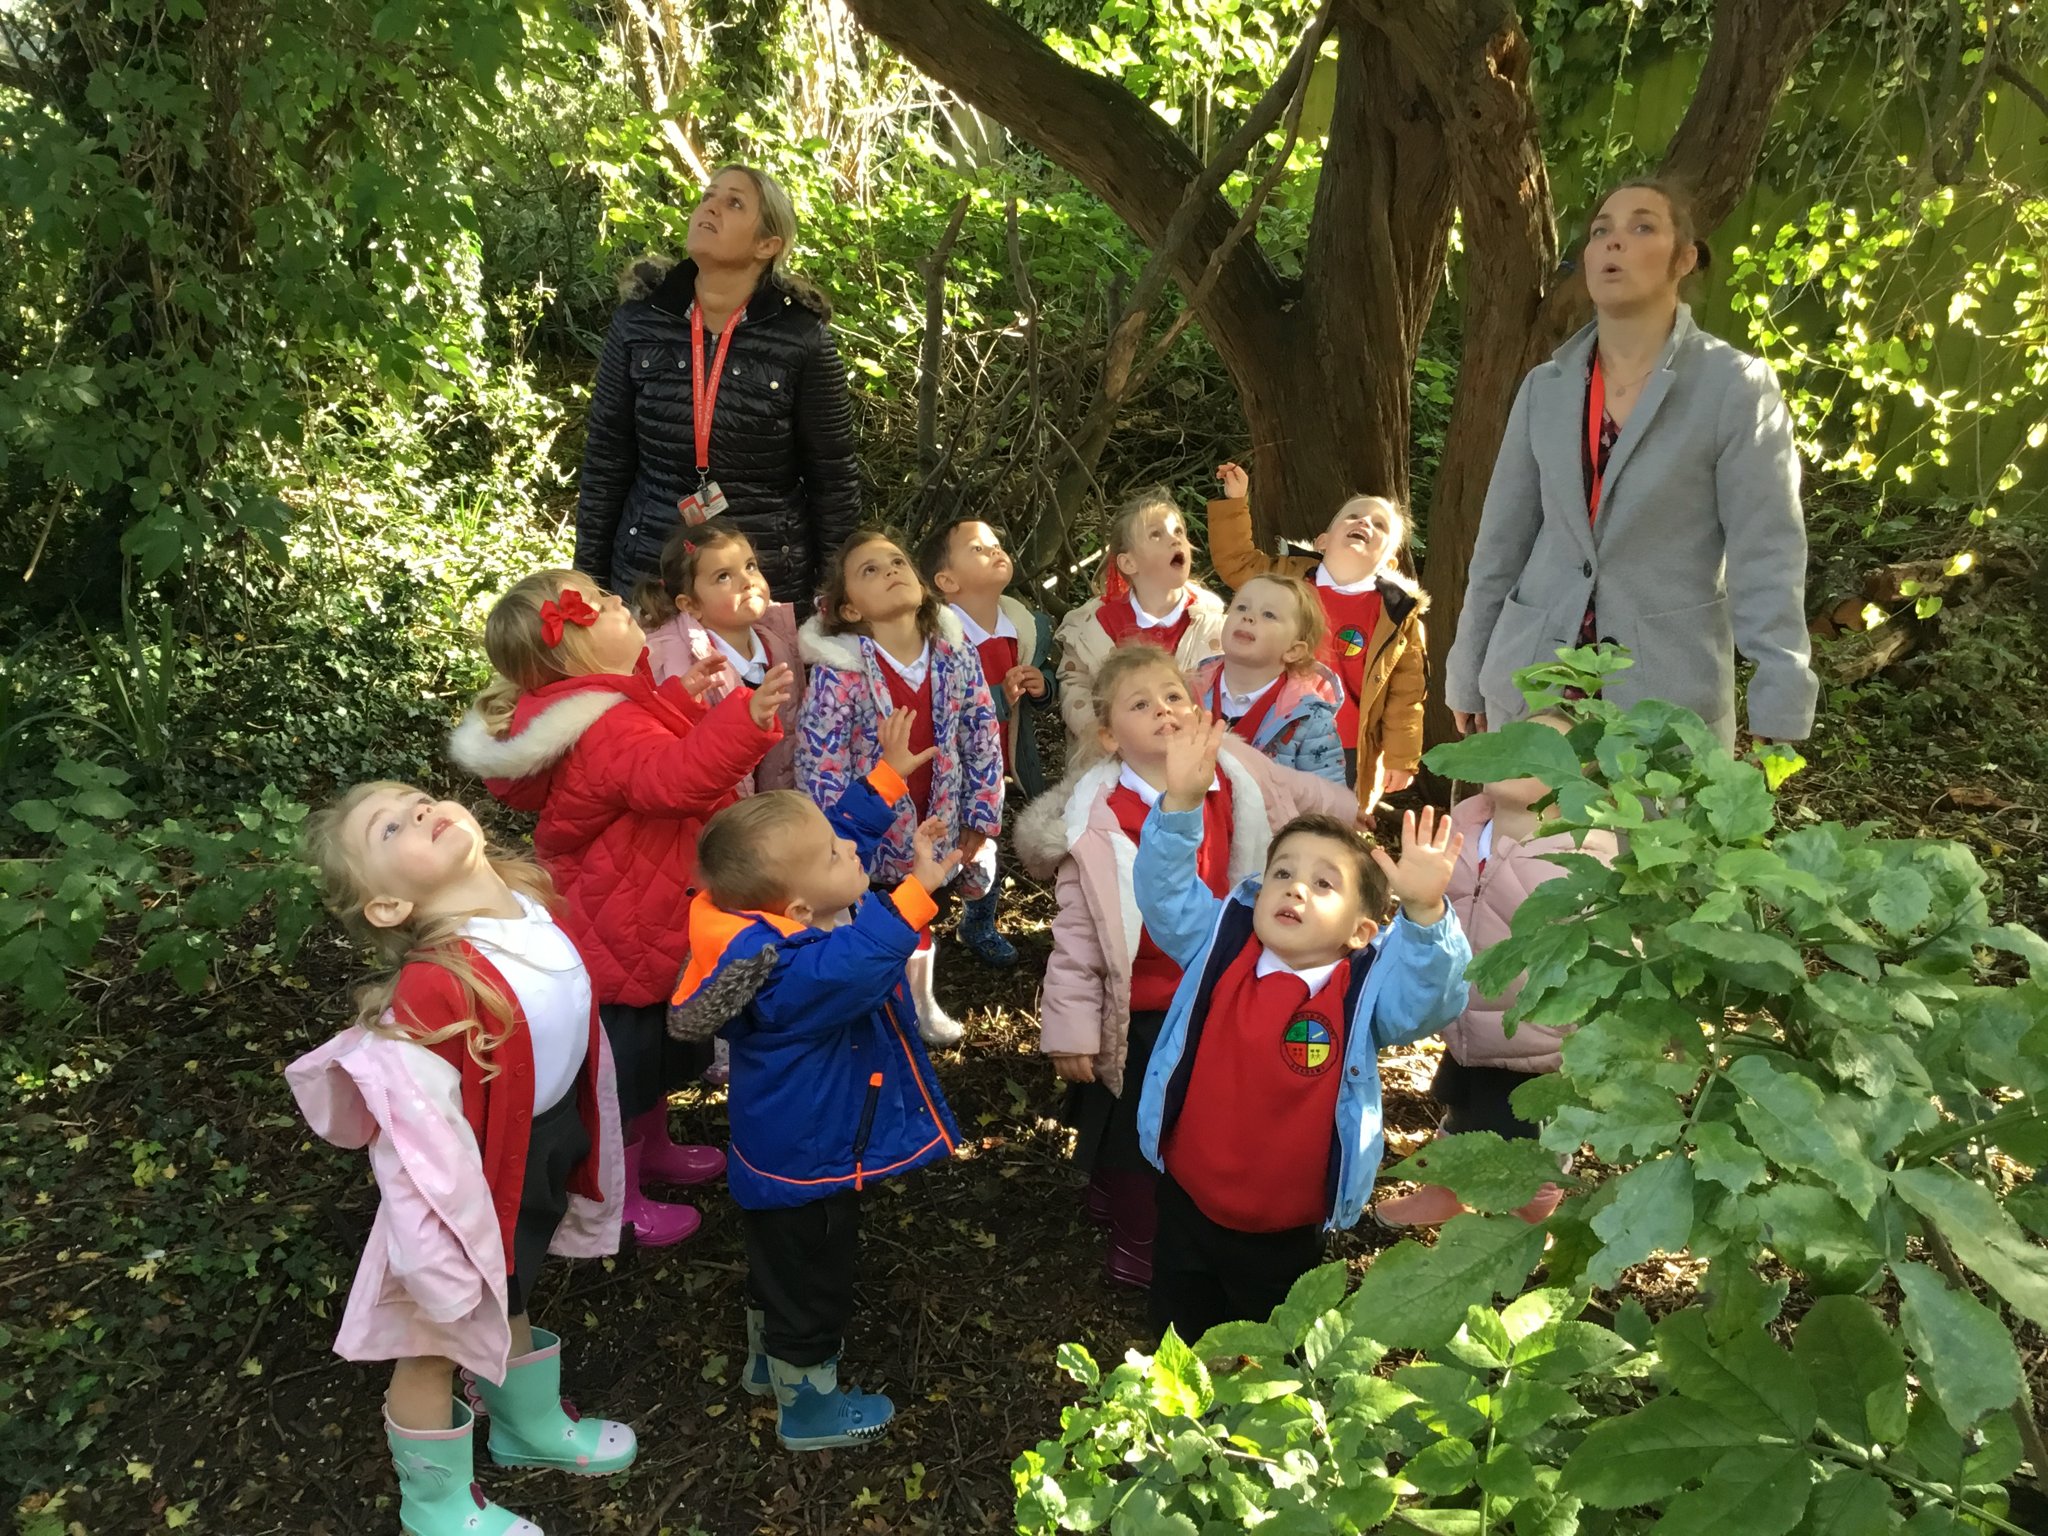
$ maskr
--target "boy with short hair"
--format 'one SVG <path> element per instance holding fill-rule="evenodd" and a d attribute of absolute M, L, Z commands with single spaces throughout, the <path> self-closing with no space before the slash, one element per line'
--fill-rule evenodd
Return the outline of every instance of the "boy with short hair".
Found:
<path fill-rule="evenodd" d="M 935 820 L 917 828 L 913 871 L 893 892 L 869 894 L 867 861 L 893 826 L 909 773 L 931 755 L 910 753 L 908 713 L 898 711 L 882 727 L 883 762 L 827 814 L 795 791 L 773 791 L 743 799 L 711 819 L 700 840 L 698 876 L 703 888 L 688 911 L 689 953 L 670 1007 L 669 1030 L 678 1039 L 699 1040 L 721 1031 L 731 1043 L 729 1188 L 740 1210 L 749 1270 L 747 1392 L 779 1402 L 778 1437 L 787 1450 L 814 1450 L 859 1443 L 879 1436 L 894 1415 L 889 1398 L 839 1385 L 838 1359 L 852 1310 L 859 1192 L 869 1184 L 950 1157 L 959 1135 L 918 1032 L 904 972 L 960 854 L 934 855 L 945 827 Z"/>
<path fill-rule="evenodd" d="M 1377 1051 L 1438 1031 L 1465 1009 L 1469 944 L 1443 898 L 1463 842 L 1446 816 L 1404 814 L 1401 856 L 1393 859 L 1332 816 L 1298 816 L 1273 837 L 1264 873 L 1219 899 L 1195 875 L 1203 803 L 1228 726 L 1215 721 L 1170 743 L 1167 789 L 1143 826 L 1133 876 L 1145 930 L 1185 972 L 1146 1072 L 1138 1116 L 1142 1151 L 1162 1172 L 1150 1307 L 1153 1325 L 1192 1342 L 1217 1323 L 1240 1318 L 1263 1320 L 1321 1256 L 1324 1231 L 1350 1228 L 1363 1214 L 1384 1150 Z M 1380 921 L 1390 897 L 1402 908 L 1382 938 Z"/>
<path fill-rule="evenodd" d="M 1006 592 L 1015 571 L 997 533 L 985 520 L 958 516 L 935 527 L 919 547 L 918 562 L 925 584 L 945 598 L 980 660 L 1002 736 L 1004 770 L 1030 799 L 1044 793 L 1048 786 L 1041 767 L 1034 726 L 1035 712 L 1057 702 L 1057 684 L 1050 657 L 1052 628 L 1047 616 Z M 997 883 L 992 881 L 988 894 L 966 904 L 959 935 L 983 963 L 998 966 L 1014 965 L 1017 951 L 996 929 Z"/>

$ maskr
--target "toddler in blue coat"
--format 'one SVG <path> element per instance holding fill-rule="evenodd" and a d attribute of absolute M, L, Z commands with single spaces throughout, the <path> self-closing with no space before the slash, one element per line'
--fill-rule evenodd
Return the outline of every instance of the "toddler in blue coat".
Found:
<path fill-rule="evenodd" d="M 950 1157 L 959 1135 L 922 1042 L 905 970 L 936 910 L 932 897 L 960 862 L 957 850 L 940 859 L 933 849 L 950 834 L 934 820 L 915 830 L 913 871 L 891 892 L 870 894 L 867 863 L 895 823 L 910 774 L 933 754 L 909 751 L 909 714 L 899 711 L 881 724 L 882 762 L 826 813 L 796 791 L 774 791 L 743 799 L 711 819 L 698 845 L 701 892 L 688 911 L 689 955 L 670 1007 L 669 1030 L 686 1041 L 722 1032 L 730 1044 L 730 1190 L 740 1210 L 749 1267 L 747 1392 L 778 1399 L 778 1437 L 788 1450 L 819 1450 L 867 1441 L 881 1434 L 895 1411 L 888 1397 L 839 1386 L 838 1360 L 852 1310 L 859 1194 L 867 1185 Z"/>

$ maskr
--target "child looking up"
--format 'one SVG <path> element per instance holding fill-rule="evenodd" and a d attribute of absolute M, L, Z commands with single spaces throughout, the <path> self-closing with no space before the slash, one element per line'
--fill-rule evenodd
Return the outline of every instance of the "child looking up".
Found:
<path fill-rule="evenodd" d="M 1197 878 L 1204 798 L 1228 730 L 1220 723 L 1178 736 L 1167 748 L 1167 789 L 1144 827 L 1134 869 L 1137 903 L 1150 933 L 1185 970 L 1149 1065 L 1138 1110 L 1143 1153 L 1163 1173 L 1151 1308 L 1152 1323 L 1192 1341 L 1222 1320 L 1263 1320 L 1321 1255 L 1324 1231 L 1348 1229 L 1364 1212 L 1384 1149 L 1377 1051 L 1436 1031 L 1464 1010 L 1469 947 L 1443 896 L 1461 846 L 1447 819 L 1404 813 L 1402 851 L 1395 860 L 1337 819 L 1298 818 L 1275 836 L 1263 871 L 1221 899 Z M 1374 945 L 1389 896 L 1402 907 L 1382 943 Z"/>
<path fill-rule="evenodd" d="M 1068 733 L 1068 767 L 1087 762 L 1099 753 L 1091 690 L 1092 675 L 1113 648 L 1139 641 L 1164 650 L 1186 674 L 1216 650 L 1224 610 L 1220 600 L 1192 580 L 1192 548 L 1183 519 L 1167 488 L 1154 486 L 1131 497 L 1114 513 L 1106 532 L 1102 567 L 1102 595 L 1070 611 L 1059 626 L 1061 706 Z"/>
<path fill-rule="evenodd" d="M 1210 553 L 1219 577 L 1234 588 L 1275 570 L 1307 577 L 1326 612 L 1327 636 L 1321 658 L 1344 682 L 1344 701 L 1335 722 L 1362 805 L 1370 810 L 1382 794 L 1404 790 L 1413 780 L 1422 751 L 1424 701 L 1427 689 L 1426 639 L 1422 617 L 1428 602 L 1401 574 L 1397 559 L 1407 534 L 1405 515 L 1390 499 L 1357 495 L 1344 502 L 1314 544 L 1320 558 L 1275 557 L 1257 549 L 1253 540 L 1247 474 L 1233 463 L 1218 469 L 1226 497 L 1208 505 Z"/>
<path fill-rule="evenodd" d="M 1508 937 L 1515 911 L 1539 886 L 1566 873 L 1557 856 L 1582 853 L 1610 865 L 1620 849 L 1610 830 L 1540 835 L 1541 807 L 1553 794 L 1538 778 L 1527 777 L 1491 783 L 1453 808 L 1452 823 L 1465 841 L 1446 894 L 1476 953 Z M 1518 997 L 1525 978 L 1518 977 L 1496 997 L 1474 993 L 1462 1015 L 1444 1029 L 1445 1048 L 1430 1094 L 1446 1111 L 1443 1134 L 1488 1130 L 1506 1139 L 1536 1139 L 1540 1129 L 1513 1112 L 1509 1095 L 1533 1075 L 1559 1070 L 1565 1029 L 1522 1021 L 1509 1036 L 1503 1019 Z M 1435 1225 L 1465 1209 L 1450 1189 L 1425 1184 L 1409 1194 L 1377 1202 L 1376 1215 L 1389 1225 Z M 1546 1186 L 1516 1213 L 1533 1224 L 1554 1212 L 1561 1193 L 1555 1184 Z M 1568 716 L 1546 710 L 1529 718 L 1564 733 L 1571 726 Z"/>
<path fill-rule="evenodd" d="M 915 859 L 913 836 L 918 825 L 934 819 L 945 829 L 941 843 L 962 853 L 962 892 L 970 901 L 988 893 L 994 881 L 993 841 L 1001 829 L 1002 781 L 1000 734 L 979 662 L 957 622 L 888 533 L 861 529 L 826 561 L 818 614 L 800 630 L 800 653 L 814 668 L 802 715 L 797 760 L 798 786 L 828 813 L 882 760 L 881 725 L 899 710 L 909 715 L 913 751 L 930 754 L 908 778 L 909 797 L 877 851 L 870 873 L 879 884 L 894 885 L 910 873 Z M 933 983 L 935 948 L 928 933 L 908 968 L 921 1031 L 929 1045 L 957 1044 L 965 1031 L 937 1003 Z"/>
<path fill-rule="evenodd" d="M 1206 660 L 1193 676 L 1196 693 L 1210 713 L 1230 724 L 1232 734 L 1283 765 L 1347 786 L 1345 751 L 1333 723 L 1345 691 L 1337 675 L 1317 660 L 1324 636 L 1324 618 L 1313 588 L 1296 576 L 1271 574 L 1248 581 L 1233 598 L 1223 627 L 1221 655 Z"/>
<path fill-rule="evenodd" d="M 538 814 L 533 847 L 563 896 L 563 924 L 586 958 L 618 1069 L 618 1094 L 628 1125 L 625 1221 L 641 1245 L 682 1242 L 701 1224 L 694 1208 L 651 1199 L 642 1182 L 690 1184 L 717 1177 L 725 1161 L 714 1148 L 673 1145 L 669 1136 L 665 1094 L 700 1072 L 708 1060 L 670 1049 L 663 1023 L 665 1003 L 684 950 L 682 919 L 694 873 L 695 838 L 705 819 L 730 800 L 780 738 L 777 716 L 794 683 L 788 667 L 771 667 L 760 690 L 739 688 L 707 712 L 685 683 L 708 684 L 718 669 L 707 661 L 685 679 L 656 684 L 645 658 L 645 637 L 628 606 L 579 573 L 548 569 L 520 581 L 495 604 L 486 623 L 485 647 L 497 675 L 450 738 L 451 757 L 508 806 Z"/>
<path fill-rule="evenodd" d="M 644 583 L 639 596 L 640 621 L 646 632 L 650 668 L 657 683 L 684 676 L 714 657 L 724 664 L 701 696 L 707 705 L 717 704 L 737 687 L 760 688 L 772 667 L 790 667 L 793 687 L 777 714 L 783 735 L 736 791 L 743 796 L 757 790 L 794 788 L 795 731 L 804 688 L 797 643 L 797 620 L 791 604 L 773 602 L 751 541 L 734 525 L 715 518 L 701 525 L 678 527 L 661 552 L 659 581 Z"/>
<path fill-rule="evenodd" d="M 949 1157 L 958 1138 L 906 995 L 906 968 L 937 908 L 932 898 L 959 864 L 960 854 L 935 852 L 946 831 L 933 819 L 914 832 L 910 872 L 891 891 L 870 893 L 866 858 L 877 851 L 910 798 L 903 775 L 916 769 L 907 713 L 883 721 L 881 764 L 838 797 L 830 816 L 793 791 L 761 794 L 720 813 L 705 830 L 700 852 L 704 889 L 689 913 L 690 963 L 675 989 L 669 1027 L 686 1039 L 722 1029 L 731 1043 L 732 1194 L 741 1209 L 750 1296 L 745 1391 L 778 1400 L 778 1437 L 788 1450 L 820 1450 L 873 1439 L 894 1416 L 889 1398 L 839 1385 L 838 1362 L 852 1311 L 860 1193 L 867 1185 Z"/>
<path fill-rule="evenodd" d="M 383 1420 L 399 1483 L 401 1528 L 420 1536 L 484 1530 L 500 1536 L 539 1536 L 539 1528 L 486 1501 L 474 1479 L 474 1413 L 453 1391 L 456 1368 L 491 1419 L 489 1451 L 498 1465 L 550 1467 L 588 1476 L 620 1471 L 635 1460 L 637 1440 L 627 1425 L 565 1413 L 561 1399 L 562 1339 L 530 1325 L 527 1304 L 547 1253 L 592 1257 L 615 1252 L 619 1233 L 620 1141 L 611 1062 L 579 952 L 549 914 L 554 892 L 537 865 L 491 854 L 470 811 L 399 783 L 360 784 L 309 822 L 305 852 L 321 873 L 327 908 L 396 971 L 359 993 L 356 1024 L 287 1067 L 287 1079 L 314 1133 L 342 1147 L 366 1148 L 381 1198 L 334 1347 L 346 1360 L 394 1360 Z"/>
<path fill-rule="evenodd" d="M 1041 1048 L 1070 1087 L 1062 1118 L 1077 1131 L 1076 1161 L 1089 1172 L 1089 1214 L 1110 1229 L 1104 1276 L 1113 1284 L 1145 1288 L 1152 1274 L 1156 1176 L 1137 1146 L 1137 1095 L 1157 1032 L 1182 976 L 1179 965 L 1148 935 L 1131 897 L 1133 864 L 1149 811 L 1164 789 L 1168 744 L 1207 723 L 1205 714 L 1172 660 L 1156 648 L 1134 645 L 1109 654 L 1094 678 L 1099 753 L 1108 754 L 1031 805 L 1018 820 L 1015 844 L 1027 869 L 1041 880 L 1057 877 L 1058 908 L 1041 1001 Z M 1306 810 L 1351 815 L 1356 803 L 1345 787 L 1272 764 L 1244 743 L 1225 742 L 1204 807 L 1196 874 L 1215 896 L 1260 868 L 1272 829 Z"/>
<path fill-rule="evenodd" d="M 978 657 L 1002 733 L 1004 773 L 1014 778 L 1027 797 L 1043 793 L 1045 786 L 1033 722 L 1039 710 L 1057 693 L 1048 672 L 1051 630 L 1049 619 L 1006 592 L 1014 568 L 995 531 L 984 521 L 962 518 L 935 527 L 920 547 L 919 566 L 926 585 L 945 599 Z M 959 928 L 961 938 L 984 964 L 1006 966 L 1016 963 L 1016 951 L 996 927 L 999 882 L 985 895 L 967 903 Z"/>

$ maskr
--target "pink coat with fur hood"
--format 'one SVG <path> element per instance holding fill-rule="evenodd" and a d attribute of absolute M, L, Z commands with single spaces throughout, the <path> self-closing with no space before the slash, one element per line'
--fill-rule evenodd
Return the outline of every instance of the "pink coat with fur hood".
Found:
<path fill-rule="evenodd" d="M 1509 936 L 1514 912 L 1536 887 L 1565 873 L 1564 867 L 1550 861 L 1553 854 L 1581 852 L 1610 864 L 1619 853 L 1614 834 L 1599 830 L 1588 833 L 1580 846 L 1569 832 L 1519 842 L 1495 833 L 1482 871 L 1480 867 L 1480 834 L 1494 814 L 1491 799 L 1482 791 L 1460 802 L 1452 812 L 1452 824 L 1465 840 L 1445 897 L 1465 931 L 1475 955 Z M 1519 976 L 1499 996 L 1485 997 L 1474 986 L 1465 1012 L 1442 1032 L 1450 1055 L 1463 1065 L 1501 1068 L 1531 1074 L 1554 1072 L 1561 1066 L 1560 1046 L 1567 1030 L 1522 1022 L 1510 1038 L 1502 1021 L 1523 987 Z"/>
<path fill-rule="evenodd" d="M 807 669 L 798 652 L 797 621 L 792 604 L 772 604 L 755 628 L 770 667 L 781 664 L 790 666 L 797 686 L 777 714 L 784 739 L 769 750 L 758 768 L 739 786 L 739 795 L 796 788 L 795 763 L 797 718 L 805 692 Z M 692 616 L 679 610 L 674 618 L 647 633 L 648 659 L 657 684 L 682 675 L 700 660 L 719 653 L 710 631 Z M 702 698 L 707 708 L 723 700 L 739 682 L 728 671 Z"/>
<path fill-rule="evenodd" d="M 1093 1054 L 1097 1079 L 1120 1095 L 1129 1031 L 1132 964 L 1142 927 L 1132 880 L 1137 844 L 1125 834 L 1108 802 L 1121 772 L 1121 762 L 1107 758 L 1071 776 L 1026 808 L 1017 824 L 1013 842 L 1024 868 L 1041 881 L 1057 872 L 1058 909 L 1041 1001 L 1041 1050 L 1048 1054 Z M 1231 785 L 1233 818 L 1229 873 L 1232 882 L 1262 871 L 1273 834 L 1295 816 L 1319 811 L 1351 822 L 1357 810 L 1354 793 L 1346 786 L 1275 764 L 1251 747 L 1234 739 L 1224 742 L 1217 770 Z"/>
<path fill-rule="evenodd" d="M 333 1349 L 353 1362 L 443 1355 L 495 1384 L 502 1382 L 510 1347 L 504 1242 L 475 1136 L 463 1115 L 460 1073 L 433 1049 L 354 1026 L 288 1066 L 286 1078 L 314 1134 L 345 1148 L 367 1147 L 381 1198 Z M 620 1125 L 611 1055 L 602 1030 L 597 1031 L 598 1164 L 603 1198 L 597 1202 L 573 1194 L 548 1251 L 563 1257 L 593 1258 L 616 1252 L 623 1196 Z"/>

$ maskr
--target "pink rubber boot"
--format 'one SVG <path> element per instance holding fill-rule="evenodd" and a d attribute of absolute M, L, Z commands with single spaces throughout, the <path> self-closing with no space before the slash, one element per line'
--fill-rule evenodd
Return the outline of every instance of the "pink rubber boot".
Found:
<path fill-rule="evenodd" d="M 662 1202 L 651 1199 L 641 1190 L 642 1143 L 633 1139 L 624 1148 L 625 1192 L 621 1223 L 631 1232 L 636 1244 L 643 1247 L 663 1247 L 681 1242 L 695 1234 L 701 1225 L 701 1215 L 690 1205 Z"/>
<path fill-rule="evenodd" d="M 1097 1227 L 1108 1228 L 1111 1222 L 1111 1198 L 1105 1180 L 1110 1176 L 1099 1171 L 1092 1173 L 1084 1192 L 1084 1211 L 1088 1220 Z"/>
<path fill-rule="evenodd" d="M 1467 1210 L 1452 1190 L 1440 1186 L 1422 1185 L 1409 1194 L 1377 1202 L 1374 1209 L 1379 1221 L 1392 1227 L 1435 1226 L 1447 1221 Z"/>
<path fill-rule="evenodd" d="M 1563 1191 L 1555 1184 L 1546 1182 L 1529 1202 L 1516 1210 L 1514 1214 L 1527 1223 L 1537 1225 L 1547 1220 L 1561 1202 Z"/>
<path fill-rule="evenodd" d="M 725 1155 L 714 1147 L 678 1144 L 671 1140 L 666 1103 L 659 1103 L 629 1123 L 627 1140 L 637 1140 L 641 1149 L 640 1172 L 649 1182 L 685 1186 L 708 1182 L 724 1172 L 726 1165 Z"/>
<path fill-rule="evenodd" d="M 1157 1232 L 1156 1175 L 1146 1172 L 1112 1172 L 1102 1176 L 1109 1198 L 1109 1244 L 1104 1267 L 1105 1278 L 1113 1285 L 1137 1289 L 1149 1288 L 1152 1279 L 1155 1237 Z"/>

